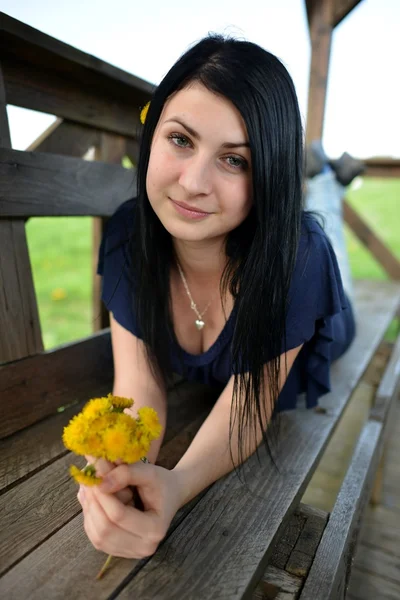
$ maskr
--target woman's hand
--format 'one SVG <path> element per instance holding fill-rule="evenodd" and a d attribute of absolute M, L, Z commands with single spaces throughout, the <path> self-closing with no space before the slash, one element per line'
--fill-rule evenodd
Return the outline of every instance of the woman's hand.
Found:
<path fill-rule="evenodd" d="M 166 534 L 173 518 L 181 504 L 180 489 L 174 472 L 155 465 L 139 462 L 132 465 L 119 465 L 106 475 L 101 485 L 92 487 L 81 486 L 78 497 L 83 509 L 85 531 L 94 547 L 108 554 L 128 558 L 143 558 L 153 554 Z M 144 511 L 126 505 L 117 498 L 115 494 L 129 486 L 136 486 L 143 503 Z"/>
<path fill-rule="evenodd" d="M 114 463 L 101 458 L 97 459 L 91 456 L 86 455 L 85 457 L 88 463 L 88 464 L 95 465 L 96 471 L 96 476 L 103 477 L 113 469 L 114 469 L 117 464 L 120 464 L 120 460 Z M 133 503 L 133 492 L 130 488 L 126 488 L 115 493 L 117 497 L 122 503 L 126 504 Z M 80 489 L 77 496 L 80 502 L 80 496 L 81 492 Z"/>

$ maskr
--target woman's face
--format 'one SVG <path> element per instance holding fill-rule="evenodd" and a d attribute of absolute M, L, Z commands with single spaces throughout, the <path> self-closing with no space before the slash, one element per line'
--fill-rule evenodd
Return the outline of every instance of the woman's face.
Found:
<path fill-rule="evenodd" d="M 250 152 L 245 124 L 237 109 L 226 98 L 213 94 L 200 84 L 196 83 L 178 92 L 166 103 L 154 134 L 146 180 L 147 194 L 153 209 L 164 226 L 174 238 L 187 241 L 198 241 L 225 237 L 227 233 L 237 227 L 247 216 L 251 207 L 251 169 Z"/>

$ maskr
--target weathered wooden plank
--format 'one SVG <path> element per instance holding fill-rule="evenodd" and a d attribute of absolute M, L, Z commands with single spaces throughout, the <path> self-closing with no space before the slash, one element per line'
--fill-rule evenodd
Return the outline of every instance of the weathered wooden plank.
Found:
<path fill-rule="evenodd" d="M 395 312 L 400 286 L 391 287 L 393 297 L 386 291 L 379 305 L 370 294 L 372 285 L 356 287 L 358 298 L 363 306 L 363 324 L 354 343 L 332 378 L 331 409 L 324 414 L 300 409 L 283 414 L 282 419 L 280 442 L 275 451 L 280 474 L 261 450 L 261 467 L 254 455 L 246 464 L 246 487 L 233 472 L 216 483 L 180 526 L 120 594 L 120 598 L 140 597 L 145 600 L 156 597 L 160 600 L 172 597 L 194 597 L 198 600 L 209 597 L 211 592 L 214 598 L 230 599 L 250 597 L 253 589 L 265 570 L 275 541 L 279 538 L 304 490 L 356 383 L 365 369 L 365 362 L 360 359 L 360 352 L 365 353 L 365 360 L 370 359 L 386 327 L 386 316 L 382 319 L 382 312 Z"/>
<path fill-rule="evenodd" d="M 387 415 L 391 405 L 394 400 L 400 381 L 400 336 L 398 336 L 391 356 L 379 386 L 376 397 L 375 404 L 371 411 L 371 418 L 383 422 L 387 420 Z"/>
<path fill-rule="evenodd" d="M 400 584 L 397 583 L 386 577 L 380 577 L 357 568 L 352 569 L 352 581 L 345 599 L 354 600 L 398 600 L 400 596 Z"/>
<path fill-rule="evenodd" d="M 305 578 L 308 573 L 313 562 L 316 551 L 320 541 L 328 519 L 328 513 L 315 508 L 307 517 L 303 528 L 290 556 L 286 565 L 286 571 L 291 574 L 300 577 Z"/>
<path fill-rule="evenodd" d="M 101 82 L 105 85 L 112 85 L 116 88 L 121 85 L 129 89 L 135 89 L 149 95 L 155 87 L 150 83 L 65 43 L 5 14 L 0 12 L 1 50 L 7 50 L 19 59 L 26 60 L 40 66 L 47 65 L 52 68 L 58 65 L 60 71 L 73 75 L 77 78 L 97 74 Z M 85 82 L 85 78 L 80 81 Z"/>
<path fill-rule="evenodd" d="M 360 525 L 360 521 L 372 487 L 373 479 L 380 457 L 383 439 L 383 425 L 375 421 L 369 421 L 365 426 L 362 432 L 350 466 L 325 530 L 311 569 L 299 600 L 313 600 L 319 597 L 329 600 L 341 597 L 348 584 L 351 566 Z"/>
<path fill-rule="evenodd" d="M 296 600 L 302 584 L 302 580 L 274 566 L 269 565 L 265 573 L 264 578 L 256 589 L 252 596 L 252 600 Z"/>
<path fill-rule="evenodd" d="M 24 222 L 8 221 L 0 221 L 0 332 L 0 364 L 34 354 L 43 349 L 38 312 L 28 252 Z M 3 82 L 2 68 L 0 64 L 0 144 L 6 152 L 10 152 L 11 143 L 6 106 L 7 100 Z"/>
<path fill-rule="evenodd" d="M 2 67 L 0 61 L 0 147 L 11 148 L 11 141 L 10 132 L 6 107 L 6 96 L 4 84 Z"/>
<path fill-rule="evenodd" d="M 363 159 L 366 169 L 363 174 L 363 177 L 389 177 L 400 178 L 400 159 L 373 157 L 374 158 Z"/>
<path fill-rule="evenodd" d="M 395 280 L 400 280 L 400 262 L 386 246 L 358 213 L 352 207 L 347 200 L 343 200 L 343 216 L 345 221 L 360 240 L 372 254 L 390 277 Z"/>
<path fill-rule="evenodd" d="M 31 152 L 23 152 L 12 150 L 0 149 L 0 217 L 19 218 L 34 216 L 70 216 L 74 215 L 99 216 L 110 216 L 122 202 L 132 197 L 135 193 L 135 171 L 117 165 L 87 161 L 76 158 Z"/>
<path fill-rule="evenodd" d="M 283 600 L 296 600 L 299 591 L 303 584 L 304 578 L 307 574 L 315 554 L 320 539 L 328 518 L 328 513 L 302 503 L 290 519 L 282 536 L 277 541 L 272 551 L 270 562 L 253 595 L 252 600 L 281 598 Z"/>
<path fill-rule="evenodd" d="M 70 579 L 52 571 L 53 565 L 67 556 L 67 560 L 74 562 L 73 571 L 76 578 L 82 580 L 84 598 L 95 597 L 88 589 L 88 585 L 93 586 L 94 576 L 104 560 L 97 554 L 88 541 L 82 540 L 82 521 L 75 518 L 72 531 L 69 525 L 61 531 L 62 543 L 57 532 L 64 523 L 67 523 L 81 510 L 76 500 L 76 486 L 68 475 L 68 464 L 84 465 L 84 459 L 73 456 L 69 453 L 0 496 L 0 509 L 2 516 L 2 530 L 0 534 L 0 572 L 5 572 L 33 550 L 32 554 L 22 561 L 24 576 L 14 579 L 13 584 L 16 597 L 24 597 L 28 589 L 36 597 L 67 598 L 73 589 Z M 179 396 L 178 401 L 189 403 L 194 420 L 182 428 L 183 423 L 179 411 L 175 412 L 176 421 L 165 437 L 165 441 L 158 463 L 164 466 L 176 463 L 191 441 L 205 416 L 204 407 L 208 400 L 203 397 L 204 386 L 185 385 L 187 394 Z M 42 554 L 47 555 L 49 544 L 54 555 L 50 566 L 36 574 L 36 568 Z M 117 568 L 118 577 L 129 572 L 138 561 L 123 561 L 125 566 Z M 186 513 L 200 499 L 198 498 L 177 515 L 172 527 L 176 527 Z M 76 540 L 76 554 L 68 556 L 69 551 L 70 535 Z M 34 550 L 37 546 L 45 541 L 52 533 L 56 535 L 39 550 Z M 106 589 L 108 595 L 113 589 L 107 576 L 107 582 L 101 593 Z M 21 569 L 19 565 L 12 570 L 11 581 Z M 7 589 L 7 578 L 0 583 L 0 589 Z M 181 428 L 176 435 L 170 437 L 180 422 Z M 62 434 L 61 422 L 58 422 L 58 437 Z M 120 583 L 120 579 L 115 580 L 115 572 L 111 578 L 114 584 Z M 87 582 L 87 575 L 92 569 L 97 566 Z M 19 516 L 23 515 L 23 527 Z M 174 389 L 170 393 L 174 397 Z"/>
<path fill-rule="evenodd" d="M 110 338 L 109 332 L 105 332 L 93 336 L 83 341 L 67 345 L 56 350 L 41 354 L 0 367 L 0 439 L 56 412 L 58 408 L 76 402 L 89 399 L 93 394 L 106 389 L 111 392 L 112 385 L 113 369 Z"/>
<path fill-rule="evenodd" d="M 50 65 L 38 67 L 27 62 L 18 62 L 3 55 L 4 81 L 8 102 L 13 105 L 57 116 L 80 124 L 115 133 L 128 136 L 135 136 L 141 127 L 139 119 L 140 107 L 145 104 L 147 95 L 140 94 L 138 99 L 135 89 L 129 90 L 131 98 L 117 97 L 112 83 L 107 83 L 103 86 L 95 83 L 91 85 L 89 81 L 84 84 L 57 70 L 52 70 Z"/>
<path fill-rule="evenodd" d="M 369 506 L 363 519 L 363 524 L 360 532 L 359 539 L 360 544 L 363 543 L 371 547 L 380 548 L 383 552 L 397 556 L 400 550 L 400 516 L 399 511 L 391 510 L 381 505 L 371 508 Z M 354 565 L 358 565 L 357 556 L 361 550 L 357 552 Z"/>
<path fill-rule="evenodd" d="M 101 299 L 101 278 L 97 273 L 98 254 L 106 223 L 106 219 L 97 218 L 93 219 L 92 236 L 92 298 L 93 330 L 97 331 L 109 326 L 110 324 L 108 311 Z M 105 133 L 101 133 L 95 149 L 95 160 L 115 164 L 121 165 L 122 160 L 126 153 L 126 140 L 121 136 L 117 136 Z"/>
<path fill-rule="evenodd" d="M 99 396 L 105 395 L 111 390 L 111 383 L 107 381 L 104 385 L 92 382 L 92 389 L 88 385 L 87 396 L 82 401 L 34 425 L 0 441 L 0 493 L 12 486 L 18 481 L 34 473 L 47 464 L 62 456 L 67 452 L 62 443 L 61 437 L 62 429 L 81 408 L 82 404 L 94 395 Z M 173 461 L 177 454 L 181 456 L 190 443 L 205 417 L 211 408 L 215 399 L 215 393 L 206 386 L 201 386 L 186 382 L 180 382 L 168 391 L 168 418 L 164 442 L 159 454 L 158 463 L 167 468 L 173 468 Z"/>
<path fill-rule="evenodd" d="M 400 585 L 399 553 L 399 549 L 393 554 L 385 552 L 379 548 L 371 547 L 361 543 L 357 557 L 357 567 L 366 571 L 388 579 Z"/>
<path fill-rule="evenodd" d="M 71 156 L 79 158 L 83 157 L 90 148 L 99 142 L 100 133 L 97 129 L 81 125 L 67 120 L 58 119 L 48 128 L 31 144 L 25 150 L 29 152 L 35 151 L 37 152 Z"/>
<path fill-rule="evenodd" d="M 306 137 L 307 143 L 317 140 L 321 140 L 323 136 L 323 129 L 326 99 L 327 84 L 332 37 L 332 20 L 334 5 L 334 0 L 319 0 L 321 1 L 307 3 L 311 44 L 312 52 L 311 57 L 308 100 L 306 131 Z"/>

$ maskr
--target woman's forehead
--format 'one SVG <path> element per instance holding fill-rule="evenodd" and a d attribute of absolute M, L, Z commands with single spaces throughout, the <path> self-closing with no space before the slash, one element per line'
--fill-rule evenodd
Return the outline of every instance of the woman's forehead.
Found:
<path fill-rule="evenodd" d="M 160 118 L 161 122 L 169 121 L 175 117 L 183 121 L 193 129 L 200 128 L 207 128 L 211 125 L 214 130 L 217 123 L 219 130 L 226 129 L 230 132 L 230 137 L 237 138 L 237 136 L 241 137 L 243 142 L 247 140 L 247 134 L 245 125 L 242 117 L 237 109 L 230 100 L 209 90 L 199 82 L 193 82 L 193 83 L 177 92 L 169 98 L 165 105 Z"/>

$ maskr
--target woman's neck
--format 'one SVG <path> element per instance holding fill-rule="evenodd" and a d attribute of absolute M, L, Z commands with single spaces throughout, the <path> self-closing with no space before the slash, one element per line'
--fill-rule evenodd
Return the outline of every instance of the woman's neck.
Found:
<path fill-rule="evenodd" d="M 189 242 L 175 239 L 173 242 L 176 257 L 186 276 L 197 281 L 199 283 L 215 278 L 220 279 L 222 272 L 226 265 L 225 245 L 220 241 L 194 242 Z"/>

